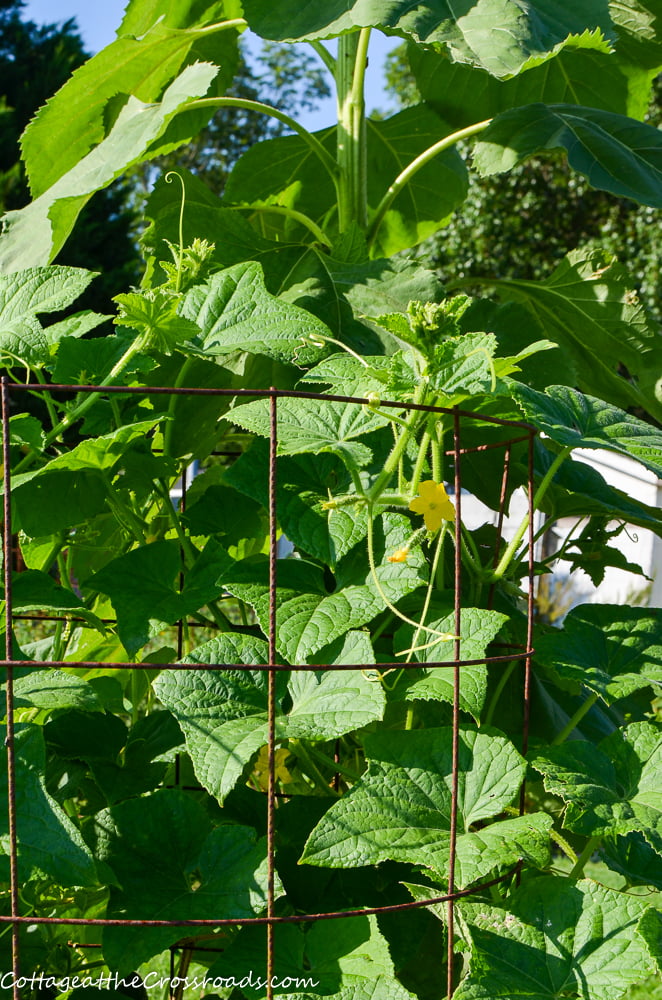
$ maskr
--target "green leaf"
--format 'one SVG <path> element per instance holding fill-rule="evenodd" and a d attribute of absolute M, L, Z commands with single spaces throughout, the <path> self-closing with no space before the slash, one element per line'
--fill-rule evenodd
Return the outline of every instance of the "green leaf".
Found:
<path fill-rule="evenodd" d="M 413 6 L 405 0 L 396 0 L 386 6 L 378 0 L 351 0 L 326 6 L 301 6 L 294 0 L 289 0 L 275 10 L 264 0 L 244 0 L 244 11 L 250 27 L 263 37 L 278 40 L 293 40 L 326 38 L 361 27 L 378 27 L 425 44 L 446 43 L 454 60 L 482 66 L 494 75 L 501 77 L 517 73 L 532 58 L 541 60 L 561 49 L 571 36 L 599 29 L 609 38 L 613 33 L 607 3 L 600 0 L 588 0 L 579 7 L 565 0 L 550 6 L 539 0 L 531 0 L 525 7 L 513 0 L 488 0 L 478 6 L 456 8 L 446 0 L 426 0 Z"/>
<path fill-rule="evenodd" d="M 629 986 L 647 977 L 654 969 L 653 961 L 637 926 L 648 904 L 644 899 L 612 890 L 588 880 L 574 882 L 566 878 L 546 877 L 526 881 L 510 896 L 508 909 L 477 903 L 462 903 L 462 914 L 470 925 L 472 948 L 469 974 L 456 990 L 454 1000 L 559 1000 L 563 997 L 580 996 L 586 1000 L 618 1000 Z"/>
<path fill-rule="evenodd" d="M 571 681 L 575 686 L 583 685 L 595 692 L 608 704 L 651 685 L 658 693 L 662 688 L 662 610 L 614 605 L 589 604 L 573 608 L 564 619 L 563 630 L 553 630 L 537 638 L 535 659 L 564 681 Z"/>
<path fill-rule="evenodd" d="M 364 553 L 357 546 L 337 565 L 337 590 L 327 594 L 322 576 L 302 561 L 279 561 L 276 616 L 277 648 L 289 663 L 302 663 L 351 629 L 361 628 L 385 609 L 384 601 L 371 576 Z M 411 533 L 411 524 L 408 518 L 394 514 L 385 514 L 375 522 L 375 554 L 377 575 L 381 588 L 391 602 L 397 602 L 424 582 L 425 562 L 420 550 L 411 554 L 406 563 L 389 563 L 385 555 L 403 546 Z M 266 565 L 245 566 L 237 565 L 223 577 L 223 583 L 229 592 L 253 607 L 263 632 L 268 633 L 269 586 Z"/>
<path fill-rule="evenodd" d="M 256 840 L 255 831 L 247 827 L 226 825 L 212 829 L 207 813 L 195 800 L 177 789 L 162 789 L 151 795 L 125 801 L 96 817 L 96 831 L 100 859 L 111 867 L 120 887 L 112 890 L 107 914 L 115 918 L 173 920 L 251 917 L 261 912 L 266 905 L 267 868 L 265 842 Z M 150 928 L 142 931 L 132 928 L 106 928 L 104 934 L 104 956 L 112 968 L 133 969 L 176 941 L 181 935 L 181 928 Z M 276 893 L 283 891 L 277 879 Z"/>
<path fill-rule="evenodd" d="M 463 607 L 460 620 L 460 660 L 482 659 L 486 654 L 487 646 L 493 641 L 508 617 L 499 612 Z M 423 672 L 423 676 L 407 685 L 404 695 L 405 699 L 438 700 L 454 703 L 454 685 L 453 672 L 448 669 L 427 668 Z M 487 686 L 487 668 L 485 664 L 460 667 L 460 707 L 478 720 L 483 707 Z M 414 653 L 413 658 L 421 662 L 446 663 L 454 659 L 454 644 L 440 641 Z M 414 630 L 410 625 L 397 630 L 394 642 L 397 656 L 410 648 L 414 639 Z M 444 617 L 426 623 L 429 629 L 452 634 L 455 630 L 455 614 L 451 613 Z M 426 645 L 434 640 L 427 632 L 421 631 L 417 640 L 417 645 Z"/>
<path fill-rule="evenodd" d="M 92 147 L 102 142 L 108 135 L 108 127 L 130 93 L 146 104 L 158 102 L 167 86 L 190 60 L 208 58 L 198 49 L 191 51 L 205 36 L 205 25 L 223 20 L 223 3 L 207 3 L 204 11 L 198 3 L 195 13 L 191 2 L 168 4 L 165 14 L 161 4 L 135 12 L 136 2 L 130 5 L 119 31 L 123 36 L 114 41 L 73 73 L 70 79 L 41 109 L 25 131 L 21 143 L 33 197 L 39 197 L 85 157 Z M 237 36 L 233 31 L 226 31 L 213 37 L 218 64 L 233 62 Z M 50 155 L 53 149 L 58 149 L 58 156 Z"/>
<path fill-rule="evenodd" d="M 651 885 L 662 891 L 662 873 L 660 863 L 660 856 L 649 844 L 641 832 L 633 832 L 625 835 L 609 832 L 603 839 L 599 848 L 599 855 L 609 868 L 624 876 L 630 885 Z"/>
<path fill-rule="evenodd" d="M 72 591 L 59 585 L 48 573 L 37 570 L 25 570 L 15 574 L 12 586 L 12 606 L 14 611 L 30 612 L 45 611 L 64 616 L 69 615 L 82 618 L 101 632 L 105 632 L 105 627 L 98 617 L 88 609 L 83 600 Z"/>
<path fill-rule="evenodd" d="M 312 456 L 304 454 L 291 457 L 282 457 L 277 461 L 276 494 L 278 522 L 285 536 L 299 549 L 335 569 L 338 561 L 367 535 L 367 514 L 364 506 L 353 505 L 346 507 L 326 508 L 330 496 L 351 492 L 351 479 L 345 467 L 337 457 L 331 454 Z M 266 509 L 268 505 L 268 444 L 259 438 L 228 470 L 223 479 L 242 493 L 258 501 Z M 256 469 L 264 469 L 264 476 L 256 475 Z"/>
<path fill-rule="evenodd" d="M 10 364 L 15 363 L 14 358 L 19 358 L 32 367 L 43 367 L 50 361 L 62 337 L 73 334 L 74 325 L 70 319 L 46 328 L 42 326 L 36 316 L 41 313 L 59 311 L 69 306 L 87 288 L 95 273 L 74 267 L 53 266 L 49 267 L 32 267 L 14 274 L 0 275 L 0 356 L 7 354 Z M 77 335 L 84 333 L 86 328 L 81 328 Z"/>
<path fill-rule="evenodd" d="M 286 136 L 259 143 L 242 156 L 229 177 L 223 203 L 249 204 L 281 193 L 295 185 L 297 196 L 293 206 L 323 226 L 336 205 L 337 196 L 332 179 L 320 166 L 309 145 L 298 136 Z M 417 244 L 440 228 L 467 194 L 466 166 L 454 148 L 434 157 L 433 162 L 420 169 L 394 202 L 381 225 L 373 251 L 373 256 L 384 257 Z M 383 121 L 367 120 L 367 194 L 369 208 L 374 212 L 391 183 L 412 160 L 452 131 L 425 104 L 406 109 Z M 328 129 L 316 134 L 331 154 L 335 155 L 336 129 Z"/>
<path fill-rule="evenodd" d="M 622 406 L 642 406 L 654 414 L 662 411 L 650 373 L 659 374 L 662 343 L 659 333 L 651 324 L 644 308 L 632 288 L 633 283 L 626 271 L 610 256 L 594 251 L 576 250 L 568 254 L 549 277 L 539 282 L 506 278 L 492 283 L 505 298 L 522 303 L 550 338 L 559 344 L 564 352 L 564 365 L 569 358 L 576 371 L 574 382 L 580 389 Z M 618 366 L 627 368 L 630 379 L 623 378 Z"/>
<path fill-rule="evenodd" d="M 444 53 L 431 48 L 413 44 L 408 45 L 407 54 L 420 96 L 446 121 L 459 130 L 481 120 L 493 118 L 509 109 L 535 103 L 580 105 L 641 119 L 647 110 L 654 69 L 644 68 L 640 62 L 631 63 L 617 52 L 607 52 L 603 39 L 599 35 L 586 32 L 569 38 L 565 47 L 550 60 L 528 69 L 511 79 L 498 79 L 482 68 L 451 62 Z"/>
<path fill-rule="evenodd" d="M 355 440 L 388 425 L 388 420 L 365 405 L 340 403 L 294 398 L 281 402 L 277 412 L 278 455 L 292 455 L 304 453 L 322 454 L 329 452 L 339 455 L 352 467 L 363 466 L 369 463 L 372 457 L 371 449 L 362 441 Z M 269 401 L 263 399 L 235 407 L 231 412 L 231 420 L 247 430 L 265 437 L 269 437 L 271 424 Z"/>
<path fill-rule="evenodd" d="M 474 163 L 483 176 L 506 171 L 533 154 L 548 150 L 564 149 L 571 167 L 586 177 L 592 187 L 657 208 L 661 208 L 660 178 L 662 171 L 662 139 L 657 128 L 608 111 L 572 105 L 536 103 L 506 111 L 496 117 L 482 134 L 474 149 Z"/>
<path fill-rule="evenodd" d="M 589 396 L 563 385 L 549 386 L 545 393 L 537 392 L 521 384 L 512 383 L 510 392 L 526 418 L 556 443 L 566 447 L 609 450 L 635 459 L 658 476 L 662 475 L 662 434 L 653 426 L 600 399 Z"/>
<path fill-rule="evenodd" d="M 184 70 L 168 87 L 159 103 L 145 103 L 131 96 L 119 113 L 108 135 L 25 208 L 9 212 L 5 217 L 5 230 L 0 238 L 0 266 L 6 272 L 16 271 L 29 266 L 48 263 L 61 248 L 72 229 L 80 211 L 95 192 L 106 186 L 129 167 L 143 161 L 151 143 L 163 133 L 171 119 L 193 99 L 205 94 L 218 69 L 210 64 L 199 63 Z M 43 158 L 51 163 L 60 159 L 49 154 Z M 74 120 L 70 107 L 67 112 L 70 120 Z"/>
<path fill-rule="evenodd" d="M 164 671 L 154 684 L 157 696 L 173 714 L 181 726 L 197 777 L 206 789 L 222 802 L 238 781 L 251 758 L 268 740 L 268 687 L 266 670 L 227 670 L 220 671 Z M 279 738 L 332 739 L 382 718 L 385 704 L 383 689 L 358 670 L 293 673 L 286 688 L 287 674 L 278 673 L 276 729 Z M 199 647 L 181 662 L 192 664 L 243 664 L 259 666 L 268 663 L 268 644 L 262 640 L 229 633 L 217 637 Z M 367 634 L 349 632 L 344 643 L 330 662 L 374 664 L 374 656 Z M 283 707 L 286 694 L 290 703 L 288 711 Z"/>
<path fill-rule="evenodd" d="M 365 739 L 369 768 L 349 792 L 329 809 L 307 841 L 301 862 L 332 867 L 351 867 L 378 863 L 386 859 L 424 865 L 444 874 L 448 860 L 451 800 L 452 732 L 449 728 L 374 734 Z M 516 796 L 524 774 L 524 762 L 512 744 L 495 730 L 460 728 L 459 758 L 460 780 L 458 804 L 458 825 L 471 839 L 465 843 L 465 870 L 456 872 L 459 886 L 491 870 L 496 860 L 512 864 L 516 858 L 497 850 L 499 824 L 493 830 L 496 841 L 487 837 L 484 865 L 480 858 L 480 843 L 469 827 L 502 811 Z M 517 823 L 517 830 L 511 830 L 511 845 L 527 839 L 527 829 L 539 845 L 542 827 Z"/>
<path fill-rule="evenodd" d="M 42 671 L 32 671 L 26 676 L 18 678 L 14 681 L 14 702 L 17 707 L 30 706 L 49 711 L 62 708 L 76 707 L 88 711 L 102 711 L 102 706 L 94 687 L 82 678 L 59 670 L 44 670 Z"/>
<path fill-rule="evenodd" d="M 135 292 L 117 295 L 113 298 L 119 305 L 119 314 L 115 321 L 117 325 L 129 326 L 142 335 L 143 350 L 162 353 L 168 355 L 177 347 L 198 335 L 199 331 L 196 324 L 177 315 L 178 296 L 156 288 L 140 294 Z"/>
<path fill-rule="evenodd" d="M 180 309 L 180 314 L 197 325 L 203 333 L 191 345 L 205 356 L 226 355 L 238 351 L 261 354 L 286 362 L 308 363 L 319 358 L 320 348 L 303 345 L 302 338 L 327 336 L 327 327 L 303 309 L 281 301 L 266 291 L 261 266 L 254 262 L 245 262 L 213 275 L 205 284 L 196 286 L 187 293 Z"/>
<path fill-rule="evenodd" d="M 23 884 L 33 877 L 46 877 L 63 886 L 93 886 L 98 884 L 94 860 L 77 827 L 46 790 L 44 775 L 46 764 L 46 756 L 42 731 L 40 726 L 25 726 L 18 729 L 15 737 L 16 787 L 16 817 L 19 848 L 18 861 L 20 878 Z M 3 854 L 9 854 L 9 837 L 6 810 L 0 819 L 0 848 Z M 6 755 L 3 738 L 3 765 L 0 769 L 0 784 L 2 797 L 6 803 L 8 797 Z"/>
<path fill-rule="evenodd" d="M 277 997 L 287 996 L 291 1000 L 308 1000 L 322 995 L 330 1000 L 367 1000 L 376 996 L 381 1000 L 406 1000 L 414 995 L 405 989 L 396 978 L 388 944 L 380 932 L 376 917 L 371 915 L 341 919 L 331 935 L 322 925 L 313 925 L 307 933 L 287 924 L 278 928 L 274 972 L 280 983 L 290 983 L 289 987 L 277 987 Z M 264 996 L 264 988 L 254 984 L 266 982 L 265 956 L 266 952 L 266 933 L 264 928 L 245 927 L 228 949 L 209 969 L 208 978 L 222 977 L 230 985 L 241 983 L 245 995 L 256 1000 Z"/>
<path fill-rule="evenodd" d="M 149 640 L 149 621 L 171 624 L 191 613 L 197 611 L 209 601 L 219 596 L 220 588 L 215 582 L 224 566 L 230 561 L 224 549 L 213 540 L 209 541 L 186 576 L 184 588 L 180 591 L 178 586 L 181 569 L 181 556 L 178 541 L 168 540 L 147 544 L 113 560 L 82 584 L 86 589 L 106 594 L 110 597 L 118 618 L 118 634 L 128 653 L 132 656 Z"/>
<path fill-rule="evenodd" d="M 645 722 L 630 724 L 625 731 L 617 730 L 597 746 L 582 740 L 574 740 L 557 747 L 550 747 L 531 755 L 531 765 L 542 774 L 546 790 L 561 797 L 566 804 L 563 824 L 572 831 L 586 836 L 621 835 L 636 831 L 643 833 L 647 841 L 658 853 L 662 853 L 662 795 L 660 783 L 662 768 L 662 729 L 657 725 Z"/>

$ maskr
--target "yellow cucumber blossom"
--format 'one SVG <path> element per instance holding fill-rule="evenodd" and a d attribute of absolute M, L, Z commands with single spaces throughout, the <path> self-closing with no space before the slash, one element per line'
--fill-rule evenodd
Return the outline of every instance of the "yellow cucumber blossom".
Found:
<path fill-rule="evenodd" d="M 419 486 L 419 495 L 410 501 L 409 509 L 418 514 L 423 514 L 426 528 L 432 531 L 438 529 L 444 520 L 452 521 L 455 517 L 455 508 L 448 496 L 444 485 L 431 480 L 422 482 Z"/>
<path fill-rule="evenodd" d="M 391 554 L 388 558 L 388 562 L 393 563 L 399 563 L 406 562 L 409 554 L 409 549 L 407 546 L 403 546 Z"/>

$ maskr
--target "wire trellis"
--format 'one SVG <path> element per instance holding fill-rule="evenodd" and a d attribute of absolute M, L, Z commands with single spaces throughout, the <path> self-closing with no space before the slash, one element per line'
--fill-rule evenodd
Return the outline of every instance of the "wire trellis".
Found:
<path fill-rule="evenodd" d="M 506 665 L 518 660 L 525 666 L 522 690 L 522 755 L 528 749 L 531 657 L 533 653 L 534 565 L 533 468 L 535 428 L 525 423 L 454 408 L 380 400 L 380 407 L 451 416 L 453 428 L 453 447 L 445 453 L 453 459 L 455 520 L 454 527 L 454 655 L 452 661 L 424 663 L 427 669 L 453 671 L 452 756 L 448 891 L 440 895 L 390 905 L 287 915 L 276 914 L 275 824 L 276 784 L 276 678 L 279 671 L 363 670 L 366 664 L 284 664 L 278 662 L 276 621 L 278 570 L 278 528 L 277 469 L 279 408 L 293 398 L 371 406 L 367 398 L 275 389 L 234 389 L 178 387 L 16 384 L 2 377 L 2 447 L 4 471 L 3 540 L 5 601 L 5 657 L 1 664 L 6 672 L 8 823 L 10 881 L 10 914 L 0 915 L 0 924 L 12 925 L 13 1000 L 20 1000 L 20 926 L 40 924 L 100 927 L 158 927 L 214 929 L 225 927 L 266 926 L 266 999 L 273 1000 L 274 958 L 279 924 L 338 920 L 418 909 L 434 905 L 446 904 L 447 962 L 447 997 L 454 995 L 454 940 L 455 902 L 520 875 L 522 860 L 503 874 L 465 889 L 456 889 L 455 870 L 458 823 L 459 739 L 461 667 L 483 664 Z M 14 680 L 16 668 L 96 669 L 101 661 L 20 660 L 14 657 L 12 644 L 13 622 L 60 620 L 56 616 L 14 613 L 12 602 L 13 549 L 9 422 L 12 394 L 19 396 L 27 392 L 137 396 L 225 396 L 269 399 L 270 420 L 268 474 L 269 563 L 268 664 L 158 664 L 158 670 L 266 671 L 268 684 L 267 886 L 265 915 L 247 918 L 221 918 L 173 920 L 65 917 L 48 917 L 21 913 L 18 864 L 20 833 L 17 822 L 16 799 L 17 788 L 14 713 Z M 468 453 L 503 448 L 503 474 L 497 518 L 494 566 L 498 561 L 506 507 L 513 445 L 525 442 L 528 456 L 527 504 L 528 508 L 527 628 L 525 645 L 501 644 L 508 652 L 476 659 L 461 659 L 462 579 L 461 543 L 462 493 L 462 457 Z M 502 428 L 504 439 L 475 446 L 462 447 L 463 431 L 468 424 Z M 207 936 L 175 941 L 171 946 L 171 973 L 176 951 L 185 951 L 188 963 L 192 951 L 216 951 Z M 177 622 L 177 659 L 182 658 L 184 627 L 199 627 L 199 622 Z M 380 670 L 417 668 L 419 662 L 380 663 Z M 188 484 L 186 469 L 182 476 L 181 510 L 185 509 Z M 110 662 L 113 670 L 134 670 L 136 662 Z M 524 785 L 520 793 L 520 815 L 524 812 Z M 71 947 L 99 947 L 92 943 Z M 487 605 L 492 606 L 493 587 Z"/>

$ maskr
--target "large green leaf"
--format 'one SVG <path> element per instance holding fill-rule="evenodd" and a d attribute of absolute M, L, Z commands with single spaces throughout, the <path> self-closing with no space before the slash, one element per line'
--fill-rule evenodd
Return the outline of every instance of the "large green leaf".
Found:
<path fill-rule="evenodd" d="M 197 777 L 207 790 L 222 802 L 237 782 L 250 759 L 268 740 L 267 672 L 225 669 L 221 671 L 164 671 L 154 684 L 158 698 L 170 709 L 182 728 Z M 381 719 L 385 704 L 384 692 L 380 684 L 370 680 L 360 671 L 329 671 L 292 674 L 286 686 L 286 675 L 279 671 L 276 728 L 277 738 L 332 739 Z M 268 648 L 266 641 L 225 633 L 199 647 L 182 662 L 193 664 L 267 664 Z M 367 634 L 349 632 L 341 648 L 330 662 L 374 664 L 374 655 Z"/>
<path fill-rule="evenodd" d="M 414 997 L 396 978 L 388 943 L 380 933 L 376 916 L 346 917 L 336 923 L 333 934 L 329 934 L 324 922 L 313 925 L 305 935 L 300 928 L 285 924 L 277 928 L 274 973 L 281 986 L 276 988 L 276 995 L 294 1000 L 310 1000 L 321 995 L 329 1000 L 406 1000 Z M 224 978 L 229 986 L 241 982 L 242 990 L 250 1000 L 260 1000 L 264 997 L 266 941 L 265 928 L 245 927 L 228 949 L 208 970 L 209 978 Z"/>
<path fill-rule="evenodd" d="M 42 367 L 48 363 L 62 338 L 66 336 L 80 336 L 89 328 L 72 317 L 66 321 L 44 328 L 37 318 L 37 314 L 62 310 L 71 304 L 85 289 L 95 275 L 91 272 L 73 267 L 54 266 L 49 268 L 35 267 L 9 275 L 0 275 L 0 357 L 7 356 L 11 365 L 17 357 L 32 367 Z"/>
<path fill-rule="evenodd" d="M 635 459 L 658 476 L 662 476 L 662 434 L 653 426 L 600 399 L 585 395 L 564 385 L 549 386 L 545 393 L 539 393 L 519 383 L 512 383 L 511 393 L 526 418 L 558 444 L 575 448 L 604 449 Z"/>
<path fill-rule="evenodd" d="M 454 993 L 455 1000 L 554 1000 L 581 996 L 584 1000 L 618 1000 L 626 989 L 654 972 L 655 966 L 644 938 L 638 932 L 638 924 L 648 905 L 645 899 L 612 890 L 588 880 L 574 882 L 566 878 L 547 877 L 525 881 L 510 898 L 508 910 L 483 903 L 462 903 L 463 915 L 470 925 L 472 948 L 469 974 Z"/>
<path fill-rule="evenodd" d="M 226 203 L 250 203 L 280 194 L 296 185 L 295 207 L 323 225 L 335 211 L 337 196 L 332 179 L 322 168 L 306 142 L 298 136 L 287 136 L 254 145 L 238 162 L 229 178 L 224 197 Z M 374 256 L 388 256 L 400 250 L 416 245 L 439 228 L 465 197 L 467 185 L 466 168 L 458 153 L 453 149 L 437 156 L 432 163 L 419 170 L 390 208 L 380 229 L 373 250 Z M 367 192 L 369 208 L 375 210 L 390 184 L 413 159 L 451 131 L 425 104 L 407 109 L 384 121 L 367 121 Z M 329 129 L 317 134 L 330 153 L 335 154 L 336 129 Z M 332 231 L 337 222 L 331 218 Z"/>
<path fill-rule="evenodd" d="M 171 624 L 203 607 L 207 602 L 219 596 L 220 588 L 216 581 L 224 566 L 231 562 L 224 549 L 214 539 L 208 542 L 185 577 L 184 587 L 180 590 L 179 579 L 182 566 L 179 544 L 175 540 L 154 542 L 143 546 L 112 560 L 101 570 L 83 583 L 85 589 L 109 595 L 117 615 L 119 636 L 128 653 L 132 656 L 149 640 L 149 621 Z"/>
<path fill-rule="evenodd" d="M 16 789 L 16 820 L 17 824 L 19 877 L 24 882 L 35 876 L 47 877 L 64 886 L 92 886 L 98 883 L 93 858 L 78 829 L 66 813 L 46 791 L 45 779 L 46 757 L 42 728 L 37 725 L 19 728 L 15 735 Z M 3 855 L 9 855 L 9 836 L 6 809 L 0 817 L 0 849 Z M 8 795 L 6 753 L 3 740 L 2 765 L 0 769 L 0 792 L 5 803 Z M 8 869 L 3 877 L 8 880 Z"/>
<path fill-rule="evenodd" d="M 576 373 L 574 382 L 580 389 L 622 406 L 641 406 L 653 413 L 662 414 L 662 400 L 656 387 L 662 365 L 662 337 L 650 322 L 640 301 L 632 289 L 632 280 L 614 259 L 599 252 L 576 250 L 568 254 L 549 277 L 539 282 L 507 278 L 491 282 L 504 298 L 520 302 L 564 352 L 564 363 L 571 362 Z M 624 378 L 619 369 L 624 365 L 631 379 Z"/>
<path fill-rule="evenodd" d="M 108 135 L 108 122 L 113 120 L 129 93 L 147 104 L 158 101 L 166 87 L 189 62 L 210 57 L 199 47 L 206 34 L 205 26 L 238 15 L 236 3 L 211 0 L 204 4 L 183 0 L 165 5 L 153 3 L 148 5 L 131 0 L 118 33 L 119 37 L 77 70 L 67 82 L 36 115 L 22 136 L 22 148 L 33 196 L 38 197 L 70 170 Z M 213 38 L 215 53 L 214 61 L 234 68 L 236 44 L 235 31 L 224 31 Z M 231 73 L 223 76 L 226 84 L 231 78 Z M 58 156 L 51 155 L 53 148 L 58 150 Z"/>
<path fill-rule="evenodd" d="M 462 4 L 459 8 L 447 0 L 429 0 L 413 5 L 407 0 L 395 0 L 387 5 L 377 0 L 339 0 L 323 5 L 301 4 L 294 0 L 288 0 L 276 9 L 266 0 L 244 0 L 245 15 L 251 28 L 264 37 L 280 40 L 319 39 L 364 27 L 377 27 L 427 44 L 445 43 L 456 61 L 482 66 L 497 77 L 508 76 L 517 72 L 531 59 L 541 60 L 561 48 L 570 36 L 597 29 L 609 36 L 613 33 L 606 0 L 587 0 L 580 6 L 567 0 L 560 0 L 551 5 L 540 0 L 487 0 L 479 4 Z"/>
<path fill-rule="evenodd" d="M 536 660 L 566 683 L 570 682 L 578 691 L 581 685 L 597 693 L 609 704 L 638 690 L 651 686 L 658 692 L 662 691 L 662 610 L 612 605 L 589 604 L 573 608 L 564 619 L 563 630 L 552 630 L 536 640 Z"/>
<path fill-rule="evenodd" d="M 488 644 L 493 641 L 507 619 L 505 615 L 498 612 L 474 608 L 463 608 L 460 620 L 460 660 L 480 659 L 485 656 Z M 438 700 L 454 703 L 454 678 L 452 669 L 430 667 L 425 669 L 406 687 L 404 695 L 407 699 Z M 484 703 L 487 686 L 487 666 L 483 664 L 460 667 L 460 707 L 478 720 Z M 421 630 L 416 643 L 429 648 L 417 650 L 412 657 L 424 663 L 447 663 L 455 658 L 454 643 L 444 642 L 433 643 L 430 633 Z M 395 649 L 399 651 L 411 648 L 415 633 L 411 626 L 406 626 L 398 630 L 395 637 Z M 455 614 L 451 613 L 441 618 L 427 622 L 428 627 L 439 632 L 453 633 L 455 629 Z"/>
<path fill-rule="evenodd" d="M 372 458 L 372 450 L 362 439 L 368 434 L 386 426 L 389 421 L 366 405 L 360 404 L 293 398 L 282 400 L 278 406 L 277 415 L 278 455 L 292 455 L 305 453 L 322 454 L 329 452 L 340 456 L 352 467 L 368 465 Z M 232 421 L 247 430 L 264 437 L 269 437 L 271 422 L 269 400 L 264 399 L 236 406 L 230 413 Z"/>
<path fill-rule="evenodd" d="M 45 611 L 64 617 L 68 615 L 85 619 L 88 624 L 102 632 L 106 632 L 101 620 L 87 608 L 83 599 L 71 590 L 60 585 L 48 573 L 38 570 L 24 570 L 15 574 L 12 587 L 12 606 L 14 611 L 30 612 Z M 4 588 L 1 592 L 4 600 Z"/>
<path fill-rule="evenodd" d="M 112 888 L 107 915 L 117 918 L 174 920 L 251 917 L 262 911 L 266 904 L 267 867 L 265 842 L 257 841 L 254 829 L 233 825 L 223 825 L 213 829 L 205 809 L 188 795 L 176 789 L 161 789 L 152 795 L 126 801 L 95 817 L 99 857 L 109 866 L 121 888 Z M 181 928 L 113 928 L 104 929 L 104 955 L 111 967 L 129 971 L 160 952 L 181 936 Z M 282 891 L 277 880 L 276 893 Z"/>
<path fill-rule="evenodd" d="M 366 738 L 365 747 L 370 766 L 350 792 L 328 810 L 307 841 L 301 862 L 330 867 L 351 867 L 378 863 L 388 859 L 424 865 L 443 875 L 447 871 L 450 829 L 452 752 L 452 732 L 449 728 L 374 734 Z M 500 865 L 512 864 L 519 856 L 533 856 L 543 865 L 547 854 L 549 821 L 532 821 L 530 817 L 500 823 L 474 834 L 470 827 L 497 814 L 512 802 L 518 792 L 526 766 L 513 745 L 495 730 L 462 728 L 460 732 L 458 819 L 459 831 L 456 876 L 458 886 L 465 886 Z"/>
<path fill-rule="evenodd" d="M 328 508 L 329 493 L 339 495 L 350 492 L 352 487 L 350 475 L 339 459 L 331 454 L 312 456 L 304 454 L 290 457 L 282 457 L 277 461 L 276 492 L 278 523 L 285 536 L 301 551 L 334 568 L 339 560 L 367 534 L 367 511 L 354 505 Z M 268 443 L 258 438 L 248 450 L 233 464 L 224 476 L 224 481 L 232 485 L 243 494 L 256 500 L 264 507 L 268 507 Z M 264 469 L 264 476 L 256 475 L 258 469 Z"/>
<path fill-rule="evenodd" d="M 662 730 L 659 725 L 644 722 L 631 724 L 624 732 L 618 730 L 598 746 L 582 740 L 574 740 L 557 747 L 549 747 L 531 755 L 531 765 L 542 774 L 546 790 L 566 801 L 564 825 L 574 832 L 587 836 L 610 834 L 624 835 L 636 831 L 643 833 L 647 841 L 658 853 L 662 853 Z"/>
<path fill-rule="evenodd" d="M 60 249 L 74 226 L 78 214 L 93 194 L 106 186 L 130 166 L 142 162 L 150 146 L 166 129 L 173 117 L 193 99 L 205 95 L 218 69 L 209 63 L 199 63 L 185 69 L 168 87 L 160 102 L 150 103 L 130 97 L 120 112 L 107 136 L 55 181 L 25 208 L 9 212 L 5 217 L 5 230 L 0 238 L 0 267 L 5 273 L 48 263 Z M 49 152 L 42 157 L 49 162 L 58 161 Z M 73 119 L 70 108 L 67 114 Z"/>
<path fill-rule="evenodd" d="M 660 179 L 662 175 L 662 137 L 656 128 L 612 112 L 577 105 L 536 103 L 506 111 L 497 116 L 483 133 L 475 148 L 474 163 L 483 176 L 508 170 L 531 155 L 547 150 L 565 149 L 571 167 L 585 176 L 593 187 L 658 208 L 662 207 Z"/>
<path fill-rule="evenodd" d="M 223 356 L 238 351 L 261 354 L 286 362 L 309 363 L 320 356 L 320 348 L 304 345 L 304 338 L 329 335 L 327 327 L 308 312 L 293 305 L 281 301 L 266 290 L 261 266 L 255 262 L 244 262 L 215 274 L 203 285 L 197 285 L 187 293 L 179 311 L 182 316 L 196 323 L 201 331 L 200 337 L 192 341 L 193 347 L 204 356 Z"/>
<path fill-rule="evenodd" d="M 408 46 L 407 55 L 420 94 L 443 119 L 459 129 L 500 114 L 509 109 L 535 103 L 554 104 L 576 104 L 642 119 L 649 105 L 651 84 L 656 70 L 631 63 L 619 56 L 619 51 L 608 53 L 601 38 L 595 34 L 570 37 L 564 49 L 551 60 L 522 72 L 512 79 L 500 80 L 481 68 L 451 62 L 444 53 L 431 48 L 412 44 Z"/>
<path fill-rule="evenodd" d="M 337 568 L 337 590 L 328 594 L 321 571 L 302 561 L 281 560 L 278 565 L 278 582 L 276 611 L 277 647 L 289 663 L 309 663 L 309 658 L 350 630 L 362 627 L 386 608 L 369 570 L 366 555 L 359 545 L 340 561 Z M 406 563 L 390 563 L 386 556 L 404 545 L 411 533 L 410 521 L 401 515 L 387 513 L 375 521 L 375 557 L 377 577 L 382 591 L 391 602 L 396 602 L 425 582 L 426 564 L 420 550 L 412 552 Z M 269 586 L 265 563 L 252 566 L 237 564 L 224 575 L 223 584 L 230 593 L 252 606 L 264 633 L 268 633 L 269 609 Z"/>

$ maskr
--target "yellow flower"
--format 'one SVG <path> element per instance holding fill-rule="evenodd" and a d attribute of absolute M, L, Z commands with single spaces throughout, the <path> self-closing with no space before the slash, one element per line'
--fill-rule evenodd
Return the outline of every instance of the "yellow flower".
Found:
<path fill-rule="evenodd" d="M 388 556 L 388 561 L 391 563 L 399 563 L 406 562 L 407 558 L 409 554 L 409 550 L 406 546 L 396 550 L 392 555 Z"/>
<path fill-rule="evenodd" d="M 455 509 L 453 504 L 449 499 L 444 485 L 430 480 L 420 483 L 419 490 L 419 495 L 410 502 L 409 509 L 416 513 L 424 516 L 425 525 L 428 530 L 434 530 L 439 529 L 443 520 L 455 520 Z"/>

